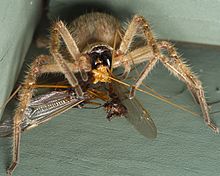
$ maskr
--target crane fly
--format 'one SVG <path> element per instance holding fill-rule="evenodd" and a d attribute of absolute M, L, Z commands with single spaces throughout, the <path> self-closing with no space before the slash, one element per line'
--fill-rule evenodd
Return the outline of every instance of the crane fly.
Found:
<path fill-rule="evenodd" d="M 153 121 L 150 116 L 149 112 L 144 108 L 136 98 L 132 99 L 129 99 L 128 94 L 128 90 L 121 85 L 111 84 L 111 90 L 102 91 L 98 91 L 94 89 L 86 91 L 82 97 L 78 98 L 73 90 L 60 90 L 58 91 L 54 90 L 37 96 L 32 99 L 29 104 L 25 111 L 23 120 L 21 124 L 22 131 L 26 131 L 33 128 L 38 126 L 50 120 L 54 117 L 63 113 L 73 108 L 86 108 L 86 106 L 90 101 L 100 99 L 105 103 L 102 106 L 107 113 L 107 119 L 110 120 L 114 117 L 118 116 L 119 117 L 124 116 L 140 133 L 148 138 L 155 138 L 157 133 L 156 128 Z M 0 136 L 3 137 L 12 136 L 13 123 L 12 119 L 7 119 L 0 124 Z M 59 87 L 55 85 L 54 87 Z"/>

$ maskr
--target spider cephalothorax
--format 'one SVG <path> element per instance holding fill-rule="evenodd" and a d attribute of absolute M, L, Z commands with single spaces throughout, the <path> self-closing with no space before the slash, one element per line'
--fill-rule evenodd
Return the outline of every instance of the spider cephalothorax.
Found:
<path fill-rule="evenodd" d="M 111 48 L 107 45 L 103 45 L 99 44 L 101 45 L 96 45 L 87 53 L 88 55 L 91 59 L 92 70 L 93 69 L 97 69 L 100 65 L 107 66 L 110 70 L 112 66 L 112 48 Z"/>
<path fill-rule="evenodd" d="M 94 78 L 93 83 L 95 84 L 99 82 L 110 82 L 110 81 L 109 77 L 111 76 L 112 64 L 112 48 L 107 45 L 99 44 L 98 44 L 94 46 L 87 52 L 87 56 L 88 56 L 92 66 L 93 80 Z"/>

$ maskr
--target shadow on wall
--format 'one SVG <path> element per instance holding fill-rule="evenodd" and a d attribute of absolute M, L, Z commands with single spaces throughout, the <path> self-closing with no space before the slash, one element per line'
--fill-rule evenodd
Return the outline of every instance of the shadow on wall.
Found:
<path fill-rule="evenodd" d="M 102 12 L 113 15 L 114 16 L 121 20 L 128 19 L 134 14 L 128 9 L 122 8 L 116 10 L 115 7 L 113 10 L 113 7 L 106 2 L 90 2 L 84 1 L 82 2 L 75 2 L 71 4 L 63 3 L 55 4 L 50 7 L 51 8 L 49 11 L 49 18 L 52 20 L 57 19 L 58 16 L 60 20 L 65 20 L 63 21 L 69 22 L 73 20 L 79 16 L 85 14 L 85 13 L 96 12 Z M 55 11 L 54 15 L 53 13 L 53 8 Z"/>

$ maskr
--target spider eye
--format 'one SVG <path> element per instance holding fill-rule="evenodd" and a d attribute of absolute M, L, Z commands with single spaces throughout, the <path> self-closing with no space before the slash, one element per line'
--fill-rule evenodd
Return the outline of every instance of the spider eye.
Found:
<path fill-rule="evenodd" d="M 111 68 L 112 64 L 112 54 L 110 49 L 105 46 L 97 46 L 93 48 L 90 53 L 87 54 L 90 56 L 90 57 L 92 61 L 92 69 L 97 69 L 97 67 L 101 65 L 106 66 L 109 68 Z"/>

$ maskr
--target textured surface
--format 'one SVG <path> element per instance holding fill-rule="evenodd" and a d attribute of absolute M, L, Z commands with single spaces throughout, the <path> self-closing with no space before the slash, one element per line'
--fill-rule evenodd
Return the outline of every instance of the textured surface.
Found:
<path fill-rule="evenodd" d="M 20 163 L 14 174 L 19 176 L 28 175 L 36 176 L 41 175 L 51 175 L 55 176 L 66 175 L 83 175 L 87 176 L 91 175 L 122 176 L 134 175 L 139 176 L 149 175 L 154 176 L 162 175 L 166 176 L 175 175 L 179 176 L 188 175 L 194 176 L 209 175 L 219 175 L 220 171 L 219 165 L 220 151 L 220 136 L 213 134 L 211 130 L 204 125 L 202 118 L 196 117 L 186 112 L 176 109 L 153 98 L 139 93 L 137 97 L 143 104 L 145 108 L 149 109 L 158 129 L 158 137 L 152 141 L 146 139 L 137 133 L 125 119 L 116 119 L 109 123 L 105 118 L 105 114 L 102 109 L 92 110 L 87 110 L 73 109 L 45 124 L 22 135 L 21 158 Z M 220 64 L 219 58 L 220 48 L 182 44 L 176 44 L 180 52 L 185 54 L 183 56 L 189 58 L 189 63 L 193 66 L 193 70 L 198 73 L 206 89 L 207 96 L 209 101 L 215 101 L 220 99 L 220 94 L 219 89 L 220 85 L 219 78 L 220 72 L 219 68 Z M 146 82 L 161 94 L 171 97 L 172 101 L 176 102 L 185 106 L 196 112 L 200 112 L 199 108 L 193 101 L 190 95 L 185 89 L 184 84 L 174 78 L 159 64 L 152 73 Z M 11 157 L 10 153 L 11 143 L 10 138 L 6 139 L 0 139 L 0 175 L 4 175 L 4 171 L 9 162 Z M 220 113 L 217 113 L 212 116 L 220 127 Z M 212 105 L 212 111 L 218 111 L 220 104 Z M 10 106 L 5 115 L 10 117 L 13 111 Z M 28 57 L 35 56 L 34 50 L 30 50 Z"/>
<path fill-rule="evenodd" d="M 22 0 L 15 1 L 11 0 L 0 1 L 0 37 L 1 35 L 0 44 L 0 91 L 1 89 L 0 98 L 0 107 L 10 93 L 14 86 L 15 81 L 17 80 L 20 69 L 23 64 L 24 58 L 30 45 L 34 31 L 40 16 L 41 10 L 41 1 Z M 1 108 L 0 110 L 0 118 L 1 116 Z"/>

